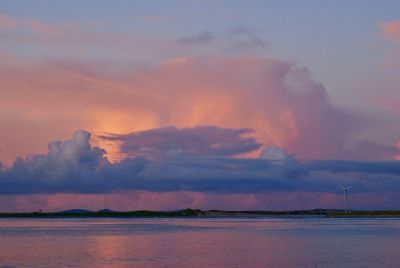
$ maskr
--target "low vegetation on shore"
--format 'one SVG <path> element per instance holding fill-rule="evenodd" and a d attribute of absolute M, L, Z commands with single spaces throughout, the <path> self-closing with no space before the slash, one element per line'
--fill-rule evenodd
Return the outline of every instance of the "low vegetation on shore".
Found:
<path fill-rule="evenodd" d="M 83 210 L 77 209 L 58 212 L 40 212 L 42 211 L 23 213 L 0 213 L 0 218 L 29 217 L 38 217 L 42 218 L 53 217 L 212 217 L 292 217 L 330 217 L 334 218 L 341 217 L 400 217 L 400 211 L 353 211 L 345 213 L 341 210 L 318 209 L 310 210 L 280 211 L 236 211 L 214 210 L 209 210 L 205 211 L 197 209 L 188 209 L 173 211 L 153 211 L 143 210 L 123 212 L 113 211 L 105 209 L 104 210 L 96 211 Z"/>

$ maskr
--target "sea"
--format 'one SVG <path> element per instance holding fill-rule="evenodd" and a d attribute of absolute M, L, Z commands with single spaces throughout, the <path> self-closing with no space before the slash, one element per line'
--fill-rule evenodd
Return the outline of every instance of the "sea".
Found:
<path fill-rule="evenodd" d="M 391 218 L 309 218 L 60 218 L 42 219 L 36 218 L 0 219 L 0 267 L 169 267 L 270 267 L 274 268 L 293 267 L 321 268 L 336 267 L 391 267 L 396 268 L 400 267 L 400 219 Z"/>

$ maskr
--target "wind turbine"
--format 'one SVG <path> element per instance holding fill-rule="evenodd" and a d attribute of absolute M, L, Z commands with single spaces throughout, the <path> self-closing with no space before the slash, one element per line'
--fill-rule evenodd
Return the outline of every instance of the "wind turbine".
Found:
<path fill-rule="evenodd" d="M 345 214 L 347 214 L 347 194 L 348 190 L 352 188 L 352 186 L 347 186 L 339 185 L 342 189 L 344 193 L 344 197 L 345 209 Z"/>

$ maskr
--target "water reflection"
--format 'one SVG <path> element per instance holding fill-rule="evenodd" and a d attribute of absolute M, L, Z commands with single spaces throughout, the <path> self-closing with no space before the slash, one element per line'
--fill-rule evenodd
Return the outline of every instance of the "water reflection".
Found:
<path fill-rule="evenodd" d="M 355 220 L 343 219 L 127 219 L 0 219 L 0 266 L 31 267 L 64 267 L 69 265 L 73 267 L 275 267 L 399 267 L 400 259 L 398 253 L 400 249 L 400 220 L 394 219 L 390 220 L 364 219 Z"/>

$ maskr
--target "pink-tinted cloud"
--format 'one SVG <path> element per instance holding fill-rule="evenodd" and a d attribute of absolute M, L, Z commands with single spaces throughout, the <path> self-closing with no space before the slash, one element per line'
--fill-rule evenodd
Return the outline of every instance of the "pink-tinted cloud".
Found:
<path fill-rule="evenodd" d="M 387 22 L 383 22 L 379 24 L 380 29 L 384 37 L 398 44 L 400 44 L 400 21 L 391 21 Z"/>
<path fill-rule="evenodd" d="M 17 21 L 8 16 L 0 14 L 0 29 L 3 30 L 8 30 L 17 28 L 19 24 Z"/>
<path fill-rule="evenodd" d="M 212 59 L 181 58 L 164 62 L 154 67 L 138 69 L 123 73 L 110 70 L 105 66 L 70 64 L 59 62 L 27 62 L 5 65 L 0 68 L 1 90 L 0 108 L 2 115 L 0 122 L 5 126 L 0 144 L 3 149 L 1 157 L 10 163 L 13 157 L 33 152 L 44 152 L 48 141 L 60 138 L 66 138 L 77 128 L 89 129 L 92 133 L 124 133 L 174 125 L 179 128 L 192 127 L 198 125 L 213 125 L 226 128 L 247 128 L 255 131 L 254 137 L 265 146 L 273 144 L 286 148 L 290 153 L 298 153 L 307 158 L 330 158 L 339 156 L 353 135 L 360 128 L 360 118 L 331 104 L 323 85 L 314 81 L 306 69 L 297 67 L 293 64 L 273 59 L 261 58 L 238 58 Z M 106 144 L 100 140 L 101 146 L 111 153 L 117 153 L 112 144 Z M 28 131 L 31 135 L 26 137 Z"/>
<path fill-rule="evenodd" d="M 0 14 L 0 30 L 2 30 L 2 34 L 0 38 L 3 42 L 18 43 L 24 46 L 31 46 L 39 43 L 39 47 L 44 45 L 55 45 L 57 51 L 62 52 L 75 46 L 85 47 L 90 45 L 92 49 L 106 46 L 115 47 L 117 42 L 119 47 L 125 46 L 144 45 L 157 47 L 158 46 L 147 42 L 142 38 L 129 34 L 121 34 L 109 32 L 97 31 L 94 29 L 95 23 L 88 24 L 66 23 L 54 23 L 32 18 L 24 19 L 11 17 L 7 15 Z"/>
<path fill-rule="evenodd" d="M 0 14 L 0 29 L 5 30 L 13 30 L 10 36 L 14 39 L 29 39 L 34 40 L 34 38 L 51 40 L 50 39 L 54 40 L 70 30 L 72 30 L 73 26 L 61 25 L 56 25 L 48 23 L 45 23 L 39 20 L 31 19 L 19 19 L 13 18 L 9 16 Z M 19 34 L 15 35 L 19 30 Z M 4 36 L 1 38 L 6 39 Z"/>
<path fill-rule="evenodd" d="M 388 160 L 396 160 L 400 154 L 400 148 L 397 144 L 393 145 L 384 145 L 378 144 L 374 142 L 363 140 L 353 144 L 352 148 L 347 151 L 343 152 L 343 158 L 350 159 L 366 160 L 370 161 L 383 160 L 381 159 Z"/>
<path fill-rule="evenodd" d="M 159 98 L 163 113 L 162 119 L 165 123 L 180 126 L 207 124 L 212 124 L 227 127 L 244 127 L 256 130 L 255 136 L 266 145 L 271 143 L 286 147 L 290 150 L 307 153 L 311 157 L 325 157 L 335 155 L 352 129 L 357 127 L 356 120 L 352 119 L 353 115 L 332 106 L 322 85 L 314 82 L 307 71 L 296 67 L 289 63 L 268 59 L 230 59 L 205 61 L 197 59 L 187 59 L 174 62 L 168 62 L 153 70 L 137 72 L 130 81 L 133 85 L 140 84 L 142 88 L 152 92 Z M 167 98 L 168 94 L 175 96 L 173 100 Z M 340 128 L 340 132 L 334 131 Z"/>

